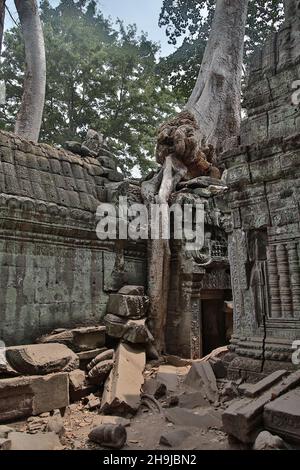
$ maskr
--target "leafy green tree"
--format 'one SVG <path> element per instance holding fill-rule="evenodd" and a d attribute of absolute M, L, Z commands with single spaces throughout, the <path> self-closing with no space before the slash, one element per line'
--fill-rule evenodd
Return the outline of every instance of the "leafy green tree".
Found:
<path fill-rule="evenodd" d="M 161 61 L 161 71 L 171 76 L 171 84 L 184 102 L 188 99 L 194 87 L 197 78 L 211 27 L 215 6 L 215 0 L 164 0 L 159 21 L 160 26 L 166 28 L 166 33 L 170 43 L 175 45 L 183 38 L 183 43 L 172 55 Z M 249 5 L 245 41 L 245 64 L 256 47 L 261 46 L 269 34 L 277 29 L 283 19 L 283 2 L 279 0 L 250 0 Z"/>
<path fill-rule="evenodd" d="M 153 160 L 156 130 L 160 123 L 173 113 L 177 103 L 167 79 L 159 73 L 156 57 L 159 46 L 149 40 L 145 34 L 138 35 L 136 25 L 125 28 L 120 21 L 115 27 L 97 10 L 95 0 L 61 0 L 56 8 L 52 7 L 48 0 L 39 2 L 44 30 L 47 62 L 47 76 L 46 99 L 40 140 L 50 143 L 61 144 L 67 140 L 75 140 L 83 137 L 88 128 L 93 128 L 101 131 L 115 154 L 119 157 L 120 166 L 129 174 L 136 164 L 143 173 L 154 164 Z M 5 34 L 5 47 L 0 75 L 0 79 L 6 80 L 8 100 L 6 106 L 0 108 L 0 127 L 12 130 L 22 93 L 24 54 L 23 45 L 20 39 L 20 31 L 15 27 Z"/>

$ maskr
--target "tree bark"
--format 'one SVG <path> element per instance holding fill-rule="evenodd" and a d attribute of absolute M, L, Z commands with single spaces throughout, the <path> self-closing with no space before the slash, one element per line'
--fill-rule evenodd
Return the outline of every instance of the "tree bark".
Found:
<path fill-rule="evenodd" d="M 5 4 L 6 0 L 0 0 L 0 56 L 2 52 L 2 49 L 3 35 L 4 29 L 5 9 Z"/>
<path fill-rule="evenodd" d="M 204 175 L 218 177 L 218 169 L 214 167 L 215 159 L 215 149 L 221 149 L 225 140 L 238 136 L 241 116 L 241 82 L 245 28 L 247 14 L 248 0 L 217 0 L 216 9 L 211 32 L 196 85 L 184 111 L 159 129 L 157 145 L 157 161 L 162 165 L 162 169 L 153 179 L 142 184 L 142 193 L 145 203 L 156 202 L 168 204 L 170 196 L 180 179 Z M 149 319 L 149 326 L 155 339 L 155 346 L 160 354 L 164 349 L 164 330 L 167 314 L 170 271 L 170 255 L 169 242 L 162 239 L 148 241 L 148 294 L 150 298 Z"/>
<path fill-rule="evenodd" d="M 45 99 L 46 73 L 46 64 L 44 40 L 42 27 L 40 19 L 36 0 L 15 0 L 15 3 L 21 24 L 25 45 L 26 69 L 24 84 L 24 88 L 21 106 L 17 118 L 15 126 L 15 133 L 19 136 L 35 142 L 38 141 L 42 120 L 43 111 Z"/>
<path fill-rule="evenodd" d="M 225 141 L 238 135 L 241 121 L 241 83 L 245 27 L 247 16 L 248 0 L 217 0 L 215 14 L 209 39 L 205 51 L 198 78 L 195 87 L 187 104 L 186 108 L 195 115 L 200 129 L 200 138 L 206 144 L 212 144 L 216 149 L 223 148 Z"/>

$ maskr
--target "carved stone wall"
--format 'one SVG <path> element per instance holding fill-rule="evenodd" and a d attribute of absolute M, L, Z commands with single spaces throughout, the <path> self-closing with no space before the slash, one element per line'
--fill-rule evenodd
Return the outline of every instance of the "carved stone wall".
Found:
<path fill-rule="evenodd" d="M 269 39 L 262 51 L 258 51 L 253 60 L 245 96 L 245 104 L 248 110 L 248 118 L 243 122 L 239 147 L 223 154 L 223 158 L 226 168 L 226 180 L 229 187 L 228 202 L 232 215 L 232 228 L 229 232 L 229 257 L 231 269 L 234 304 L 234 334 L 231 347 L 239 356 L 232 364 L 231 372 L 234 377 L 246 372 L 255 379 L 261 374 L 280 367 L 291 367 L 292 342 L 300 338 L 299 292 L 300 286 L 300 107 L 292 101 L 293 82 L 300 79 L 300 17 L 295 15 L 284 23 L 280 31 Z"/>
<path fill-rule="evenodd" d="M 31 342 L 38 336 L 55 328 L 89 324 L 99 324 L 105 311 L 108 292 L 113 289 L 112 283 L 116 254 L 115 241 L 99 241 L 96 235 L 96 210 L 100 202 L 114 201 L 119 192 L 138 199 L 139 189 L 126 182 L 112 182 L 113 172 L 108 175 L 97 159 L 80 157 L 68 152 L 42 145 L 34 145 L 7 133 L 0 132 L 0 337 L 7 345 Z M 146 249 L 143 243 L 125 243 L 124 248 L 125 266 L 124 281 L 146 285 Z"/>

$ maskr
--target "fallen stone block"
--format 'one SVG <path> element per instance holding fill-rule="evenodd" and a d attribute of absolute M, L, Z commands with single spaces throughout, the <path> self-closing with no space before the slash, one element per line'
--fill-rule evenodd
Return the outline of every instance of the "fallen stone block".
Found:
<path fill-rule="evenodd" d="M 300 443 L 300 388 L 290 391 L 269 403 L 264 408 L 263 419 L 265 428 L 285 438 L 285 439 Z"/>
<path fill-rule="evenodd" d="M 188 373 L 190 368 L 189 366 L 181 367 L 177 367 L 169 365 L 160 365 L 157 372 L 156 377 L 157 380 L 165 384 L 169 392 L 177 392 L 181 386 L 182 383 L 186 377 Z"/>
<path fill-rule="evenodd" d="M 62 448 L 58 435 L 53 432 L 30 434 L 19 432 L 12 432 L 9 437 L 11 441 L 11 450 L 61 450 Z"/>
<path fill-rule="evenodd" d="M 123 340 L 135 344 L 143 344 L 150 343 L 154 341 L 154 339 L 148 328 L 146 324 L 146 319 L 141 319 L 137 320 L 129 320 L 126 325 L 125 331 L 122 337 Z"/>
<path fill-rule="evenodd" d="M 32 376 L 3 379 L 0 380 L 0 422 L 10 421 L 14 421 L 18 419 L 34 415 L 38 415 L 45 412 L 64 408 L 69 405 L 69 380 L 68 373 L 56 373 L 43 376 Z"/>
<path fill-rule="evenodd" d="M 127 438 L 127 433 L 125 427 L 120 424 L 116 425 L 106 425 L 98 426 L 92 429 L 88 436 L 90 440 L 102 446 L 117 449 L 121 449 L 125 445 Z"/>
<path fill-rule="evenodd" d="M 7 438 L 0 438 L 0 450 L 10 450 L 11 448 L 11 440 Z"/>
<path fill-rule="evenodd" d="M 110 337 L 115 338 L 121 339 L 125 333 L 126 329 L 127 320 L 124 318 L 122 318 L 112 314 L 107 314 L 104 318 L 104 323 L 105 321 L 108 336 L 112 336 Z"/>
<path fill-rule="evenodd" d="M 184 384 L 194 389 L 203 391 L 203 395 L 206 396 L 211 403 L 215 403 L 218 398 L 218 389 L 215 375 L 209 362 L 194 362 L 191 367 L 190 371 L 185 379 Z"/>
<path fill-rule="evenodd" d="M 50 334 L 42 337 L 37 340 L 38 343 L 59 343 L 64 344 L 74 351 L 77 352 L 88 351 L 99 348 L 103 347 L 105 344 L 105 333 L 106 329 L 105 326 L 91 326 L 89 327 L 83 327 L 67 330 L 56 330 Z"/>
<path fill-rule="evenodd" d="M 182 444 L 186 438 L 190 436 L 192 434 L 191 433 L 185 430 L 177 430 L 173 431 L 167 432 L 161 435 L 160 439 L 159 444 L 162 445 L 170 447 L 176 447 Z"/>
<path fill-rule="evenodd" d="M 6 439 L 8 436 L 10 432 L 14 431 L 14 429 L 5 425 L 0 425 L 0 438 L 2 439 Z"/>
<path fill-rule="evenodd" d="M 280 371 L 276 371 L 265 378 L 254 384 L 250 384 L 246 383 L 239 386 L 239 390 L 244 396 L 253 398 L 259 395 L 270 388 L 286 375 L 287 375 L 287 371 L 285 370 L 278 370 Z"/>
<path fill-rule="evenodd" d="M 254 450 L 273 450 L 286 449 L 287 447 L 285 443 L 279 436 L 275 436 L 270 433 L 267 431 L 262 431 L 257 437 L 254 444 L 253 449 Z"/>
<path fill-rule="evenodd" d="M 107 313 L 127 318 L 138 319 L 143 317 L 146 315 L 149 304 L 149 298 L 145 296 L 133 295 L 127 295 L 118 293 L 116 294 L 110 294 L 107 306 Z"/>
<path fill-rule="evenodd" d="M 145 352 L 143 349 L 130 346 L 129 344 L 121 343 L 116 352 L 114 365 L 106 382 L 104 388 L 101 405 L 101 411 L 104 413 L 121 415 L 128 413 L 134 413 L 139 409 L 141 389 L 144 381 L 143 373 L 145 366 Z"/>
<path fill-rule="evenodd" d="M 57 372 L 67 372 L 77 368 L 79 365 L 79 360 L 76 354 L 66 346 L 58 343 L 54 344 L 36 344 L 11 347 L 7 348 L 6 353 L 7 360 L 12 367 L 20 373 L 24 375 L 42 375 Z"/>
<path fill-rule="evenodd" d="M 79 369 L 77 369 L 69 373 L 69 384 L 70 402 L 72 403 L 79 400 L 84 397 L 89 395 L 97 390 L 97 386 L 93 384 L 88 382 L 86 378 L 85 372 Z"/>
<path fill-rule="evenodd" d="M 85 365 L 92 360 L 97 356 L 102 353 L 106 351 L 107 348 L 103 347 L 104 348 L 98 348 L 90 350 L 79 352 L 77 354 L 78 357 L 80 362 L 80 366 L 83 364 L 81 363 L 85 363 Z"/>
<path fill-rule="evenodd" d="M 123 286 L 118 292 L 118 294 L 126 295 L 139 296 L 144 296 L 144 292 L 145 290 L 143 286 L 127 285 L 125 286 Z"/>
<path fill-rule="evenodd" d="M 88 376 L 89 380 L 93 380 L 93 383 L 101 384 L 105 381 L 114 364 L 114 360 L 112 359 L 107 359 L 109 360 L 105 360 L 98 363 L 88 372 Z"/>
<path fill-rule="evenodd" d="M 222 425 L 221 414 L 210 408 L 200 410 L 196 413 L 186 409 L 178 407 L 169 409 L 166 413 L 166 419 L 172 423 L 176 425 L 194 427 L 202 429 L 214 428 L 221 429 Z"/>
<path fill-rule="evenodd" d="M 220 358 L 217 357 L 213 357 L 209 359 L 209 362 L 211 366 L 215 376 L 218 379 L 222 379 L 226 377 L 227 375 L 227 369 L 224 363 Z"/>
<path fill-rule="evenodd" d="M 112 349 L 108 349 L 110 350 L 106 350 L 97 355 L 87 366 L 87 370 L 91 370 L 99 363 L 103 361 L 113 359 L 114 357 L 114 350 Z"/>
<path fill-rule="evenodd" d="M 84 405 L 85 403 L 85 409 L 92 411 L 97 409 L 100 408 L 101 402 L 100 398 L 92 393 L 87 398 L 86 396 L 83 400 Z"/>
<path fill-rule="evenodd" d="M 259 397 L 255 399 L 247 398 L 243 398 L 229 406 L 224 412 L 222 418 L 225 432 L 235 437 L 245 443 L 254 443 L 255 440 L 258 434 L 263 428 L 263 412 L 265 405 L 295 387 L 300 383 L 300 371 L 296 371 L 285 378 L 271 389 L 265 392 Z"/>
<path fill-rule="evenodd" d="M 155 379 L 151 378 L 146 380 L 143 386 L 143 393 L 145 394 L 155 396 L 153 397 L 157 399 L 162 397 L 166 395 L 167 389 L 166 385 L 163 383 Z"/>

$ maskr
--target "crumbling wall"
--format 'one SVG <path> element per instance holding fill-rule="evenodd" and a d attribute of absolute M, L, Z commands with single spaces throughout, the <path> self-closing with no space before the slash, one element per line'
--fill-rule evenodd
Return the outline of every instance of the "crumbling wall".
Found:
<path fill-rule="evenodd" d="M 96 235 L 96 208 L 102 202 L 111 201 L 116 196 L 119 185 L 125 185 L 130 195 L 130 183 L 115 182 L 122 179 L 117 172 L 103 168 L 98 159 L 88 157 L 84 158 L 71 153 L 44 145 L 36 145 L 4 132 L 0 132 L 0 316 L 0 337 L 7 345 L 29 342 L 54 328 L 91 324 L 99 324 L 105 312 L 108 292 L 112 290 L 111 279 L 116 257 L 115 241 L 100 241 Z M 145 247 L 143 243 L 126 243 L 124 247 L 126 279 L 131 284 L 145 284 Z M 113 180 L 116 186 L 111 189 Z"/>

